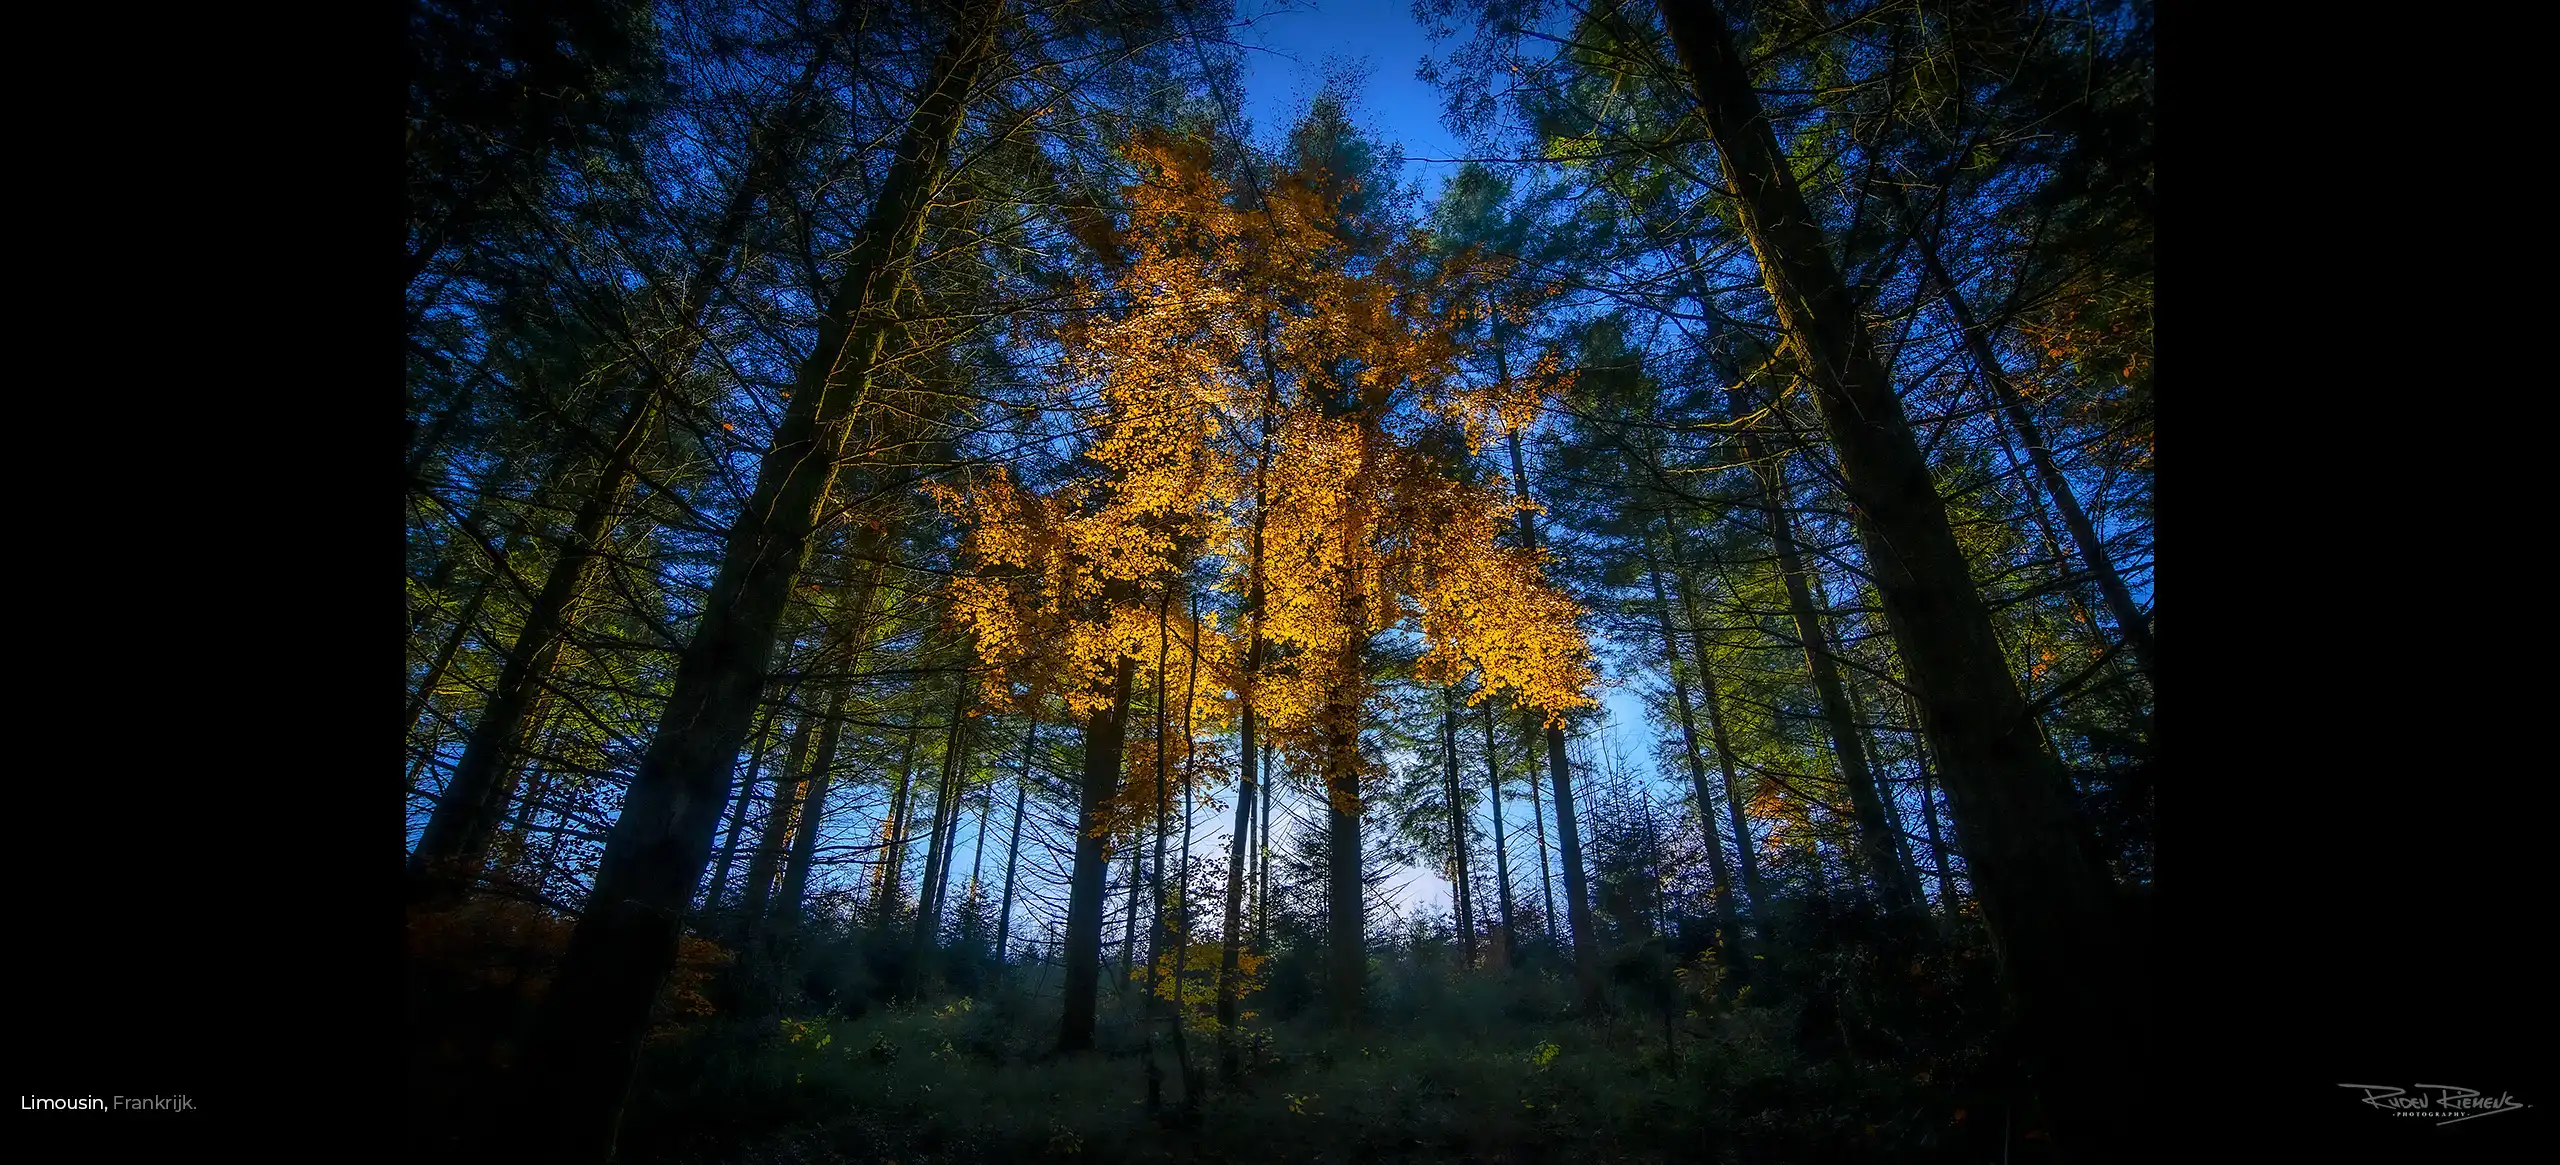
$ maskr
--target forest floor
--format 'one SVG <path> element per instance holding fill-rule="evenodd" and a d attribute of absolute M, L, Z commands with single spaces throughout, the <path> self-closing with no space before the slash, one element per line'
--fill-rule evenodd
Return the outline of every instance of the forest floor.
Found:
<path fill-rule="evenodd" d="M 1986 1041 L 1947 1030 L 1909 1039 L 1854 1029 L 1834 1000 L 1798 991 L 1771 1005 L 1684 975 L 1685 993 L 1643 992 L 1614 981 L 1599 1011 L 1585 1011 L 1565 969 L 1535 957 L 1509 971 L 1457 970 L 1447 958 L 1399 947 L 1374 960 L 1368 1022 L 1350 1030 L 1324 1025 L 1283 960 L 1267 989 L 1246 1002 L 1297 1013 L 1274 1021 L 1250 1013 L 1239 1031 L 1236 1074 L 1222 1074 L 1216 1028 L 1196 1011 L 1177 1052 L 1166 1017 L 1152 1024 L 1159 1103 L 1150 1106 L 1141 988 L 1115 990 L 1117 966 L 1107 968 L 1095 1050 L 1060 1056 L 1055 968 L 1020 964 L 1001 978 L 986 963 L 940 979 L 949 989 L 924 1002 L 883 1002 L 845 973 L 797 959 L 803 989 L 745 999 L 735 970 L 704 977 L 653 1038 L 623 1120 L 620 1160 L 631 1162 L 857 1162 L 867 1165 L 1034 1161 L 1366 1162 L 2007 1162 L 2028 1165 L 2048 1157 L 2031 1106 L 1987 1071 Z M 412 1142 L 429 1156 L 466 1154 L 453 1112 L 473 1103 L 457 1037 L 421 1042 Z M 1202 1093 L 1191 1102 L 1181 1061 L 1186 1054 Z"/>

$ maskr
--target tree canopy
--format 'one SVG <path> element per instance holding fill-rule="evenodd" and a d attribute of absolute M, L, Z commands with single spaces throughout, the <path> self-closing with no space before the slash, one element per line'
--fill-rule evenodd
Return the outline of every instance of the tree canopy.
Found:
<path fill-rule="evenodd" d="M 2099 1160 L 2127 1153 L 2139 1120 L 2153 844 L 2152 18 L 2149 4 L 1421 1 L 1430 77 L 1472 159 L 1425 174 L 1339 77 L 1270 127 L 1243 120 L 1251 12 L 1219 1 L 937 0 L 921 3 L 413 2 L 407 26 L 407 905 L 418 1147 L 601 1160 L 1347 1156 L 1976 1160 L 1995 1150 Z"/>

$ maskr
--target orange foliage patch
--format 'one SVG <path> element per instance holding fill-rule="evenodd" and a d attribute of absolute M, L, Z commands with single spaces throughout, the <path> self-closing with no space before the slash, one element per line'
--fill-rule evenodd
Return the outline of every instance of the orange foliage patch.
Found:
<path fill-rule="evenodd" d="M 1355 263 L 1320 173 L 1283 174 L 1253 206 L 1217 178 L 1200 143 L 1152 140 L 1135 150 L 1154 176 L 1129 190 L 1131 259 L 1108 287 L 1086 287 L 1060 336 L 1063 378 L 1101 402 L 1085 457 L 1108 471 L 1096 480 L 1040 495 L 1002 473 L 928 491 L 965 528 L 970 571 L 951 585 L 957 621 L 975 637 L 991 699 L 1058 693 L 1077 716 L 1105 708 L 1118 660 L 1168 658 L 1184 675 L 1196 661 L 1203 689 L 1188 726 L 1194 738 L 1252 707 L 1294 772 L 1313 775 L 1349 809 L 1367 772 L 1356 745 L 1362 716 L 1377 693 L 1365 659 L 1372 637 L 1409 619 L 1420 625 L 1425 682 L 1451 683 L 1480 672 L 1479 701 L 1503 690 L 1553 716 L 1595 703 L 1584 693 L 1596 682 L 1575 603 L 1544 580 L 1541 554 L 1496 543 L 1517 517 L 1505 483 L 1461 483 L 1421 440 L 1431 424 L 1455 424 L 1470 447 L 1533 422 L 1542 401 L 1570 379 L 1550 356 L 1525 375 L 1477 386 L 1459 376 L 1466 330 L 1498 310 L 1518 316 L 1488 291 L 1501 264 L 1479 254 L 1434 257 L 1418 231 Z M 1189 618 L 1158 622 L 1166 588 L 1207 554 L 1225 566 L 1224 587 L 1259 601 L 1242 625 L 1191 632 Z M 1131 773 L 1151 773 L 1151 744 L 1132 742 Z M 1248 666 L 1256 640 L 1269 645 L 1261 667 Z"/>

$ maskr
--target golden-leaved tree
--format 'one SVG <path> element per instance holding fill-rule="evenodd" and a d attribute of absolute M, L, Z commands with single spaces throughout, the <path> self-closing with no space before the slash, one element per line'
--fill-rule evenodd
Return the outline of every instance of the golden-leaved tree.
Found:
<path fill-rule="evenodd" d="M 1366 913 L 1360 870 L 1364 783 L 1376 774 L 1359 741 L 1379 692 L 1372 642 L 1400 626 L 1421 636 L 1420 681 L 1450 685 L 1477 671 L 1476 702 L 1502 694 L 1555 715 L 1588 705 L 1593 675 L 1576 603 L 1544 581 L 1540 552 L 1497 542 L 1519 512 L 1503 483 L 1461 481 L 1438 439 L 1454 428 L 1471 448 L 1534 419 L 1541 379 L 1476 386 L 1460 374 L 1461 336 L 1489 301 L 1481 287 L 1500 272 L 1489 260 L 1436 255 L 1421 232 L 1345 228 L 1340 207 L 1348 186 L 1309 159 L 1264 181 L 1222 181 L 1203 142 L 1152 140 L 1135 148 L 1148 180 L 1128 189 L 1130 261 L 1077 305 L 1078 324 L 1060 329 L 1060 372 L 1099 401 L 1080 479 L 1044 492 L 999 476 L 944 490 L 943 506 L 964 524 L 971 572 L 953 590 L 997 686 L 1061 693 L 1086 724 L 1086 782 L 1069 906 L 1066 1047 L 1089 1046 L 1099 959 L 1102 872 L 1110 835 L 1124 836 L 1160 796 L 1152 773 L 1119 774 L 1134 665 L 1167 652 L 1198 665 L 1205 706 L 1184 718 L 1191 733 L 1241 726 L 1242 801 L 1252 795 L 1258 730 L 1327 798 L 1330 860 L 1328 997 L 1339 1019 L 1357 1016 L 1364 990 Z M 1165 639 L 1163 613 L 1192 578 L 1206 574 L 1238 601 L 1242 615 L 1215 633 Z M 1220 988 L 1222 1025 L 1233 1026 L 1232 984 Z M 1227 966 L 1240 931 L 1230 909 Z"/>

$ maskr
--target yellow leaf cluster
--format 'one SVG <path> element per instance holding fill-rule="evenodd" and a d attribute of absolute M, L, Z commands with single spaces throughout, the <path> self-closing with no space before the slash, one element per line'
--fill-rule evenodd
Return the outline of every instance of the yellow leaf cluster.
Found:
<path fill-rule="evenodd" d="M 1173 1005 L 1177 1015 L 1193 1030 L 1207 1031 L 1216 1029 L 1217 988 L 1223 945 L 1214 941 L 1193 941 L 1179 954 L 1169 947 L 1155 954 L 1153 968 L 1143 964 L 1131 966 L 1131 980 L 1143 988 L 1151 977 L 1155 980 L 1155 996 Z M 1240 949 L 1234 989 L 1240 998 L 1261 989 L 1269 957 Z M 1254 1014 L 1247 1010 L 1240 1018 L 1251 1019 Z"/>
<path fill-rule="evenodd" d="M 1075 324 L 1060 328 L 1060 375 L 1072 393 L 1099 403 L 1084 457 L 1101 470 L 1090 484 L 1038 494 L 1001 475 L 935 489 L 936 502 L 965 527 L 969 568 L 951 585 L 955 608 L 991 669 L 990 694 L 1058 692 L 1079 715 L 1103 708 L 1119 660 L 1153 661 L 1161 648 L 1184 673 L 1196 658 L 1203 696 L 1169 742 L 1168 771 L 1249 702 L 1297 772 L 1318 777 L 1348 811 L 1358 808 L 1360 722 L 1377 692 L 1366 649 L 1377 634 L 1411 620 L 1425 639 L 1422 679 L 1445 684 L 1481 672 L 1480 700 L 1499 690 L 1555 715 L 1586 705 L 1594 678 L 1576 604 L 1544 580 L 1540 555 L 1498 544 L 1516 511 L 1500 484 L 1462 484 L 1419 440 L 1432 422 L 1455 423 L 1471 448 L 1533 423 L 1543 400 L 1570 379 L 1550 355 L 1526 375 L 1470 384 L 1461 367 L 1467 329 L 1491 313 L 1518 314 L 1486 290 L 1503 264 L 1473 253 L 1430 263 L 1429 240 L 1416 231 L 1355 259 L 1320 174 L 1282 175 L 1255 204 L 1224 185 L 1200 143 L 1150 139 L 1134 150 L 1151 177 L 1127 191 L 1133 259 L 1106 285 L 1079 289 Z M 1261 600 L 1238 625 L 1192 632 L 1186 615 L 1161 633 L 1157 606 L 1203 560 L 1223 571 L 1226 588 Z M 1156 741 L 1131 741 L 1130 779 L 1152 781 Z M 1246 666 L 1256 639 L 1268 645 L 1259 670 Z M 1154 798 L 1123 794 L 1133 814 Z"/>

